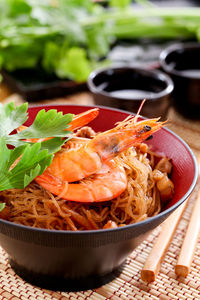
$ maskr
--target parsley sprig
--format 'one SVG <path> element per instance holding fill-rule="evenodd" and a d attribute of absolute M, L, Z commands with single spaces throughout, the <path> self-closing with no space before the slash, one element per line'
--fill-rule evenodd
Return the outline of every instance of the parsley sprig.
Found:
<path fill-rule="evenodd" d="M 73 116 L 72 114 L 64 114 L 53 109 L 46 111 L 43 109 L 39 111 L 32 125 L 23 131 L 12 133 L 28 119 L 28 115 L 27 111 L 28 107 L 27 103 L 17 107 L 14 106 L 14 103 L 10 103 L 5 105 L 0 105 L 0 191 L 14 188 L 19 189 L 26 187 L 34 178 L 43 173 L 45 169 L 49 166 L 53 158 L 54 153 L 60 150 L 61 147 L 65 142 L 70 132 L 66 130 L 72 120 Z M 30 143 L 26 141 L 26 139 L 39 138 L 46 138 L 51 136 L 52 138 L 43 142 Z M 4 208 L 3 204 L 0 205 L 0 210 Z M 14 146 L 11 150 L 8 145 Z"/>

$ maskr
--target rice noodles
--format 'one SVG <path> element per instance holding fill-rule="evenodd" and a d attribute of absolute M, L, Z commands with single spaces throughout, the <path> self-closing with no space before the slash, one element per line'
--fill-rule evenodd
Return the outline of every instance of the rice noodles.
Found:
<path fill-rule="evenodd" d="M 39 185 L 34 182 L 34 181 L 22 190 L 13 189 L 0 192 L 0 200 L 6 203 L 6 208 L 1 212 L 0 216 L 12 222 L 29 226 L 40 228 L 60 230 L 93 230 L 105 228 L 111 228 L 134 223 L 155 215 L 159 213 L 162 205 L 159 191 L 157 185 L 158 178 L 168 172 L 157 166 L 161 160 L 160 165 L 169 165 L 169 159 L 165 157 L 161 159 L 157 157 L 154 153 L 149 150 L 146 144 L 140 144 L 136 147 L 133 147 L 118 155 L 115 160 L 118 164 L 122 165 L 125 169 L 128 180 L 128 184 L 126 189 L 121 195 L 114 199 L 106 202 L 90 204 L 78 203 L 62 199 L 62 194 L 58 197 L 47 191 Z"/>

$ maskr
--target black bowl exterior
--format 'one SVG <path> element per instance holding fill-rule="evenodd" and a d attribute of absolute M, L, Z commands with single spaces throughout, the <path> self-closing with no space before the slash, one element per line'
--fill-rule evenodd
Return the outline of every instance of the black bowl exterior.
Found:
<path fill-rule="evenodd" d="M 194 119 L 200 119 L 200 79 L 196 79 L 186 78 L 175 75 L 171 75 L 173 79 L 175 87 L 176 87 L 174 91 L 173 96 L 174 101 L 173 102 L 175 107 L 177 111 L 187 118 Z"/>
<path fill-rule="evenodd" d="M 127 85 L 131 88 L 135 83 L 135 88 L 147 90 L 157 91 L 146 97 L 146 101 L 144 107 L 143 105 L 142 114 L 146 117 L 152 118 L 158 116 L 160 116 L 163 120 L 166 116 L 171 102 L 170 96 L 174 86 L 172 80 L 165 74 L 158 70 L 150 70 L 142 68 L 130 67 L 113 67 L 94 71 L 90 75 L 88 81 L 88 85 L 89 89 L 92 93 L 96 105 L 102 105 L 116 108 L 132 112 L 137 113 L 138 110 L 144 97 L 131 98 L 127 99 L 122 96 L 115 96 L 109 91 L 105 91 L 101 89 L 101 86 L 106 79 L 110 83 L 111 88 L 122 89 Z"/>
<path fill-rule="evenodd" d="M 16 272 L 25 279 L 35 284 L 48 288 L 59 288 L 60 283 L 67 288 L 73 287 L 75 282 L 78 290 L 82 280 L 88 284 L 84 287 L 91 288 L 95 285 L 97 286 L 102 283 L 102 278 L 109 275 L 121 265 L 132 251 L 147 237 L 149 233 L 161 223 L 171 212 L 159 216 L 153 220 L 150 219 L 143 223 L 122 228 L 115 230 L 103 230 L 83 232 L 59 232 L 29 228 L 24 226 L 14 224 L 4 221 L 0 221 L 0 235 L 1 245 L 9 255 L 9 259 Z M 94 276 L 94 280 L 90 279 Z M 81 285 L 81 289 L 85 288 Z"/>
<path fill-rule="evenodd" d="M 174 83 L 174 89 L 172 95 L 173 100 L 173 104 L 178 111 L 182 114 L 188 118 L 195 119 L 200 119 L 200 59 L 199 61 L 200 53 L 200 43 L 183 43 L 173 45 L 163 50 L 160 55 L 160 63 L 162 70 L 168 74 L 172 79 Z M 189 74 L 184 71 L 189 71 L 192 70 L 198 70 L 198 74 L 197 76 Z"/>

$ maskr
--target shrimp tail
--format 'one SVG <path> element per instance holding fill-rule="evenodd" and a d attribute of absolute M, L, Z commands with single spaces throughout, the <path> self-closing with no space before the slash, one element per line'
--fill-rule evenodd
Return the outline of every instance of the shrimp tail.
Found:
<path fill-rule="evenodd" d="M 88 110 L 84 112 L 77 115 L 75 115 L 73 119 L 69 125 L 71 125 L 66 129 L 72 131 L 77 129 L 87 124 L 93 120 L 97 117 L 99 113 L 99 109 L 97 108 L 93 108 L 95 109 Z"/>
<path fill-rule="evenodd" d="M 69 182 L 60 180 L 59 178 L 53 175 L 46 170 L 41 175 L 36 177 L 35 180 L 38 184 L 48 191 L 60 197 L 62 197 L 63 192 L 67 192 L 66 191 L 68 187 L 68 183 Z"/>

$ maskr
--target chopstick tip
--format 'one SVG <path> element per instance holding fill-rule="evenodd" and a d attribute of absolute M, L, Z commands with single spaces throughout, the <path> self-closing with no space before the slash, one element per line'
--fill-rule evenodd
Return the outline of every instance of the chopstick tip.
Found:
<path fill-rule="evenodd" d="M 176 265 L 175 268 L 175 272 L 177 276 L 187 277 L 187 276 L 189 273 L 189 268 L 187 266 L 181 265 Z"/>
<path fill-rule="evenodd" d="M 145 282 L 150 283 L 154 281 L 155 281 L 156 277 L 156 276 L 155 272 L 151 270 L 143 269 L 141 272 L 141 279 Z"/>

